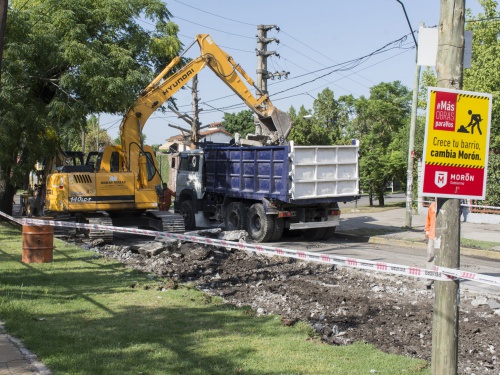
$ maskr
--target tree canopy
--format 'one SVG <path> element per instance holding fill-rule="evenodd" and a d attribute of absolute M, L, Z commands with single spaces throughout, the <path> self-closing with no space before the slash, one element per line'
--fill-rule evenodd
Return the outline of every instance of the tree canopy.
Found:
<path fill-rule="evenodd" d="M 467 17 L 466 29 L 473 31 L 473 51 L 471 65 L 471 69 L 464 69 L 464 75 L 463 90 L 491 93 L 493 97 L 492 119 L 490 137 L 490 148 L 500 152 L 500 72 L 499 68 L 500 44 L 499 36 L 500 34 L 500 14 L 497 10 L 498 5 L 497 1 L 491 0 L 478 0 L 485 12 L 476 16 L 468 14 Z"/>
<path fill-rule="evenodd" d="M 29 2 L 14 0 L 9 8 L 3 60 L 2 82 L 0 96 L 0 163 L 5 188 L 20 184 L 23 177 L 36 161 L 41 159 L 60 146 L 62 135 L 77 129 L 83 129 L 89 115 L 104 112 L 113 114 L 122 113 L 133 103 L 140 90 L 148 84 L 159 70 L 178 54 L 181 44 L 177 37 L 178 27 L 169 20 L 171 16 L 164 2 L 160 0 L 112 0 L 103 2 L 98 0 L 45 0 Z"/>
<path fill-rule="evenodd" d="M 288 137 L 288 139 L 302 145 L 318 145 L 343 144 L 350 141 L 347 131 L 349 123 L 349 103 L 342 97 L 336 100 L 334 96 L 334 92 L 328 88 L 319 93 L 313 103 L 313 111 L 306 110 L 302 105 L 298 113 L 293 106 L 290 110 L 290 114 L 292 118 L 293 126 Z"/>
<path fill-rule="evenodd" d="M 223 128 L 227 131 L 232 134 L 239 133 L 243 139 L 248 134 L 255 134 L 254 116 L 252 110 L 248 110 L 243 110 L 234 114 L 230 113 L 224 113 L 222 124 Z"/>

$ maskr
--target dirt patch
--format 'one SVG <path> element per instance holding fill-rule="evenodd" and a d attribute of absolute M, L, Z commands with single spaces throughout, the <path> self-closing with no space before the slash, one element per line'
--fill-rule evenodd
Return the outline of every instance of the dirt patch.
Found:
<path fill-rule="evenodd" d="M 212 295 L 220 296 L 229 303 L 239 306 L 250 306 L 259 314 L 280 314 L 284 325 L 291 325 L 299 320 L 308 321 L 324 342 L 336 345 L 347 345 L 358 340 L 371 343 L 385 352 L 420 358 L 430 361 L 431 355 L 432 314 L 434 299 L 434 292 L 425 288 L 423 281 L 401 276 L 389 276 L 346 268 L 339 268 L 291 259 L 261 255 L 196 244 L 171 242 L 167 244 L 162 252 L 150 252 L 127 246 L 106 246 L 92 249 L 104 256 L 116 259 L 131 267 L 167 278 L 163 287 L 168 288 L 174 283 L 194 282 L 198 288 Z M 497 352 L 500 348 L 500 310 L 492 299 L 462 292 L 460 313 L 459 374 L 500 374 L 500 365 Z"/>

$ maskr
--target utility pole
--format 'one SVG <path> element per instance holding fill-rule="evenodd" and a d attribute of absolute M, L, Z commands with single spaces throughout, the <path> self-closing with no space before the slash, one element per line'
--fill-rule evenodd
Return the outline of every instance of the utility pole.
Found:
<path fill-rule="evenodd" d="M 433 316 L 431 374 L 436 375 L 456 375 L 458 370 L 459 279 L 451 281 L 435 281 L 435 298 Z M 438 30 L 438 50 L 436 63 L 437 79 L 437 85 L 444 88 L 457 89 L 462 89 L 463 69 L 465 6 L 465 0 L 441 0 L 440 9 L 440 18 Z M 437 266 L 455 269 L 459 269 L 460 265 L 460 203 L 459 199 L 437 198 L 436 238 L 437 248 L 435 260 Z"/>
<path fill-rule="evenodd" d="M 1 75 L 3 56 L 4 45 L 4 41 L 6 26 L 7 17 L 8 5 L 8 0 L 0 0 L 0 88 L 1 86 Z"/>
<path fill-rule="evenodd" d="M 279 57 L 279 54 L 275 51 L 267 51 L 267 45 L 272 42 L 279 44 L 279 40 L 276 38 L 267 38 L 267 32 L 274 28 L 279 32 L 280 30 L 278 26 L 274 25 L 258 25 L 257 28 L 258 32 L 257 36 L 257 48 L 256 53 L 258 62 L 257 73 L 257 87 L 258 89 L 256 93 L 257 99 L 268 94 L 267 85 L 267 80 L 270 78 L 274 79 L 274 77 L 288 76 L 289 72 L 280 72 L 270 73 L 267 69 L 267 57 L 273 55 Z M 255 119 L 256 134 L 263 134 L 259 123 L 257 119 Z"/>
<path fill-rule="evenodd" d="M 410 127 L 409 148 L 407 170 L 407 189 L 406 212 L 406 227 L 412 228 L 412 208 L 413 186 L 413 180 L 414 160 L 415 156 L 414 147 L 415 132 L 418 106 L 418 96 L 420 77 L 420 72 L 421 68 L 417 61 L 415 70 L 413 94 L 412 101 L 412 107 Z M 418 56 L 418 45 L 416 45 L 416 51 Z M 420 23 L 420 27 L 423 27 L 423 23 Z"/>
<path fill-rule="evenodd" d="M 98 113 L 97 120 L 97 124 L 96 141 L 96 151 L 99 151 L 99 139 L 100 123 L 100 113 Z"/>
<path fill-rule="evenodd" d="M 198 81 L 198 77 L 199 76 L 195 75 L 192 82 L 192 105 L 193 115 L 191 125 L 191 149 L 198 149 L 197 143 L 199 142 L 199 133 L 200 129 L 199 114 L 198 102 L 199 102 L 197 87 Z"/>
<path fill-rule="evenodd" d="M 414 86 L 412 104 L 412 109 L 410 127 L 409 152 L 408 155 L 407 180 L 407 186 L 406 213 L 406 221 L 405 223 L 406 227 L 411 228 L 412 226 L 412 221 L 413 187 L 413 176 L 415 152 L 414 147 L 414 143 L 416 123 L 418 102 L 418 94 L 420 78 L 420 73 L 421 67 L 417 64 L 415 69 Z"/>

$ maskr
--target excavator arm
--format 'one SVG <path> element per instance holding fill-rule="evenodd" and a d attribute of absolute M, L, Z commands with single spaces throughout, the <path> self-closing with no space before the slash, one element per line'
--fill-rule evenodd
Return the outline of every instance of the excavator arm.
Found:
<path fill-rule="evenodd" d="M 254 82 L 240 66 L 225 52 L 217 46 L 208 34 L 199 34 L 194 42 L 184 53 L 197 41 L 201 51 L 201 55 L 191 61 L 169 77 L 165 77 L 181 60 L 182 55 L 173 59 L 164 69 L 143 91 L 133 106 L 127 112 L 120 126 L 121 141 L 125 166 L 127 170 L 139 172 L 139 163 L 133 161 L 138 161 L 141 147 L 140 141 L 142 129 L 150 116 L 154 112 L 204 68 L 208 66 L 222 81 L 232 89 L 257 116 L 261 125 L 262 135 L 281 142 L 285 140 L 291 128 L 291 121 L 288 114 L 277 109 L 271 102 L 267 94 L 262 94 L 259 98 L 255 97 L 241 77 L 251 86 L 259 91 Z"/>

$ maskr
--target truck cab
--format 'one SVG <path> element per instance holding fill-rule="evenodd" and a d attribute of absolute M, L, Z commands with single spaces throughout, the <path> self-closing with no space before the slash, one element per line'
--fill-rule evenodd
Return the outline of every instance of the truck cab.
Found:
<path fill-rule="evenodd" d="M 188 150 L 182 152 L 176 157 L 172 159 L 172 170 L 175 170 L 176 176 L 176 186 L 175 184 L 176 198 L 174 204 L 174 211 L 180 213 L 184 218 L 186 230 L 191 230 L 196 228 L 195 213 L 203 209 L 200 205 L 204 196 L 205 190 L 204 165 L 204 154 L 202 150 Z"/>

